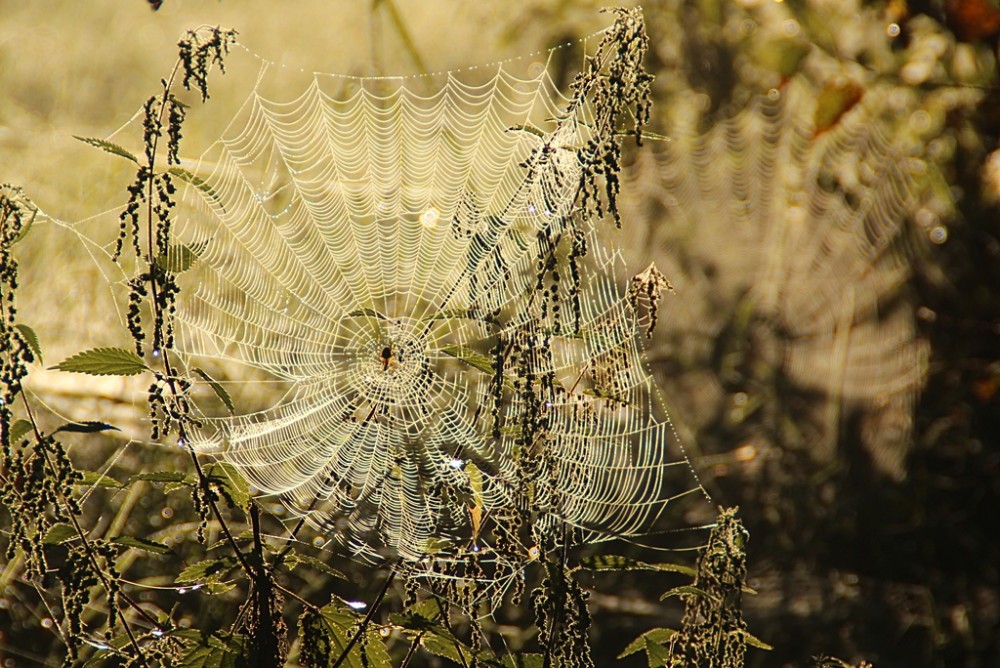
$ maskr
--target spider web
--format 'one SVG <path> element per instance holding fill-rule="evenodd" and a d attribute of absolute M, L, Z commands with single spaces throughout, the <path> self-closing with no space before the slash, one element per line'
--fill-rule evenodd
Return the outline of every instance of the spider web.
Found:
<path fill-rule="evenodd" d="M 862 439 L 875 467 L 896 478 L 904 477 L 915 403 L 927 370 L 927 345 L 918 338 L 905 290 L 917 241 L 911 228 L 923 227 L 930 237 L 938 232 L 932 167 L 903 140 L 887 113 L 895 89 L 875 86 L 831 128 L 816 129 L 816 92 L 799 76 L 771 94 L 756 96 L 747 108 L 702 133 L 682 118 L 671 131 L 671 139 L 640 153 L 624 179 L 624 213 L 640 232 L 633 249 L 648 249 L 686 297 L 654 341 L 654 350 L 670 343 L 672 354 L 696 369 L 709 368 L 721 357 L 727 366 L 716 378 L 673 372 L 670 383 L 697 385 L 701 405 L 716 401 L 716 408 L 683 413 L 696 419 L 733 409 L 732 394 L 746 400 L 770 381 L 760 369 L 779 369 L 799 403 L 773 408 L 772 413 L 788 412 L 801 437 L 786 429 L 784 439 L 806 449 L 819 461 L 830 462 L 836 453 L 838 430 L 852 411 L 865 411 Z M 733 335 L 740 337 L 739 347 L 761 359 L 734 369 Z M 817 394 L 830 399 L 819 407 L 810 397 Z M 766 415 L 765 420 L 780 424 L 778 417 Z"/>
<path fill-rule="evenodd" d="M 315 74 L 297 95 L 275 98 L 265 93 L 281 71 L 264 65 L 246 102 L 223 135 L 189 170 L 173 229 L 180 261 L 176 351 L 189 363 L 239 387 L 272 387 L 267 396 L 237 393 L 237 407 L 260 403 L 249 412 L 207 413 L 193 447 L 235 465 L 260 492 L 281 496 L 290 508 L 355 553 L 372 559 L 391 554 L 409 559 L 485 548 L 524 554 L 560 544 L 634 535 L 650 530 L 671 500 L 700 489 L 678 445 L 643 358 L 638 307 L 626 298 L 619 253 L 599 238 L 581 200 L 588 170 L 599 172 L 586 148 L 608 131 L 606 104 L 582 83 L 569 95 L 560 91 L 547 65 L 527 69 L 517 60 L 463 77 L 460 73 L 405 79 L 351 79 Z M 624 13 L 603 38 L 595 61 L 600 69 L 621 52 L 637 18 Z"/>

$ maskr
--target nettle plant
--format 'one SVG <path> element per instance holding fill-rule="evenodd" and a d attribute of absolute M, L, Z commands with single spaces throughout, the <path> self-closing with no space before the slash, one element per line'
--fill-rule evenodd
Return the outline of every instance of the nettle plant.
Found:
<path fill-rule="evenodd" d="M 208 71 L 223 68 L 236 32 L 205 28 L 185 35 L 175 69 L 143 107 L 141 154 L 102 138 L 82 140 L 137 166 L 109 256 L 127 273 L 126 326 L 132 346 L 89 349 L 55 365 L 60 372 L 146 377 L 150 442 L 179 445 L 122 477 L 109 466 L 93 472 L 72 458 L 64 439 L 98 439 L 116 427 L 100 419 L 51 426 L 22 386 L 32 363 L 42 361 L 38 339 L 16 314 L 17 265 L 13 251 L 41 212 L 15 188 L 0 191 L 3 393 L 0 415 L 7 593 L 12 639 L 36 610 L 63 646 L 64 665 L 305 666 L 380 666 L 451 662 L 463 666 L 593 666 L 587 584 L 600 571 L 667 571 L 694 580 L 665 592 L 686 604 L 681 629 L 652 628 L 622 650 L 621 657 L 644 651 L 650 665 L 741 666 L 747 644 L 765 646 L 748 633 L 740 613 L 746 535 L 732 510 L 721 513 L 696 566 L 645 561 L 596 549 L 593 544 L 656 532 L 681 496 L 704 500 L 642 359 L 642 340 L 653 330 L 667 279 L 654 267 L 623 281 L 605 230 L 621 224 L 617 203 L 622 141 L 641 138 L 648 117 L 650 76 L 641 65 L 647 46 L 641 13 L 618 9 L 566 96 L 544 70 L 524 75 L 502 62 L 485 82 L 473 85 L 448 72 L 433 95 L 419 95 L 407 79 L 352 80 L 317 75 L 291 103 L 270 98 L 262 75 L 225 135 L 197 161 L 183 160 L 180 145 L 189 107 L 178 91 L 184 88 L 209 104 Z M 129 513 L 139 496 L 162 495 L 165 523 L 145 524 Z M 520 629 L 512 640 L 497 633 L 504 614 Z M 380 581 L 373 593 L 341 572 Z M 40 603 L 22 603 L 33 588 Z"/>

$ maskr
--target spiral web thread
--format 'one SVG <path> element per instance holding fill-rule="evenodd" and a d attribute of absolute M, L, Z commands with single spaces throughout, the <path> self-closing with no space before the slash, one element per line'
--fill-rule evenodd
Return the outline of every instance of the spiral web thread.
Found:
<path fill-rule="evenodd" d="M 884 110 L 891 107 L 893 88 L 875 86 L 831 128 L 820 132 L 815 128 L 816 94 L 802 79 L 791 79 L 778 94 L 757 96 L 748 108 L 702 133 L 681 121 L 671 132 L 671 141 L 648 146 L 623 179 L 623 213 L 644 236 L 632 246 L 657 249 L 652 254 L 686 297 L 658 337 L 672 340 L 674 354 L 707 360 L 713 351 L 694 349 L 700 341 L 714 341 L 726 327 L 725 317 L 750 305 L 760 325 L 749 334 L 773 367 L 781 367 L 798 394 L 823 393 L 830 401 L 793 420 L 804 431 L 808 422 L 818 425 L 806 444 L 817 460 L 829 462 L 834 457 L 842 411 L 866 410 L 863 439 L 875 466 L 896 478 L 904 475 L 914 407 L 928 367 L 926 344 L 917 337 L 911 307 L 901 289 L 910 275 L 914 241 L 912 227 L 923 227 L 929 236 L 937 232 L 932 168 L 918 155 L 911 155 Z"/>
<path fill-rule="evenodd" d="M 176 349 L 189 362 L 228 380 L 275 384 L 284 395 L 249 414 L 206 418 L 195 448 L 233 464 L 263 493 L 280 495 L 291 509 L 360 556 L 376 559 L 390 554 L 417 561 L 429 555 L 492 551 L 526 555 L 569 541 L 593 541 L 649 531 L 670 500 L 700 489 L 679 449 L 643 359 L 636 306 L 627 301 L 615 250 L 598 243 L 581 194 L 587 171 L 601 171 L 587 151 L 609 116 L 585 81 L 569 97 L 560 92 L 546 66 L 533 75 L 517 74 L 516 62 L 498 65 L 492 79 L 473 85 L 448 72 L 432 95 L 416 93 L 414 80 L 356 80 L 356 92 L 345 96 L 329 92 L 343 80 L 316 74 L 301 95 L 281 103 L 260 93 L 266 71 L 228 131 L 195 165 L 175 221 L 176 248 L 196 258 L 180 275 Z M 623 54 L 642 27 L 639 14 L 623 11 L 604 37 L 594 60 L 603 67 Z"/>

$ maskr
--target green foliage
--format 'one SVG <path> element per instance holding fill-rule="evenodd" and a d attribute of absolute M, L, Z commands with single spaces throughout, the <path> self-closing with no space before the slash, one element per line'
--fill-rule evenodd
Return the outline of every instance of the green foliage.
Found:
<path fill-rule="evenodd" d="M 74 138 L 80 141 L 103 150 L 108 153 L 122 157 L 138 165 L 139 161 L 137 157 L 126 149 L 119 145 L 100 138 L 82 137 L 74 135 Z"/>
<path fill-rule="evenodd" d="M 667 628 L 654 628 L 643 633 L 630 643 L 625 648 L 617 657 L 623 658 L 642 650 L 646 652 L 651 668 L 665 665 L 667 658 L 665 646 L 678 631 Z"/>
<path fill-rule="evenodd" d="M 307 612 L 300 618 L 299 631 L 302 641 L 300 659 L 305 668 L 331 668 L 337 664 L 352 668 L 386 668 L 392 664 L 380 634 L 374 631 L 357 630 L 359 619 L 355 612 L 341 603 L 335 601 L 317 610 Z M 362 642 L 352 642 L 352 638 L 359 633 L 363 634 Z"/>
<path fill-rule="evenodd" d="M 18 444 L 27 434 L 33 430 L 33 427 L 30 421 L 23 419 L 19 419 L 11 425 L 8 438 L 11 445 Z"/>
<path fill-rule="evenodd" d="M 128 350 L 120 348 L 97 348 L 79 353 L 52 367 L 57 370 L 95 375 L 136 375 L 148 370 L 147 366 L 139 356 Z"/>
<path fill-rule="evenodd" d="M 209 385 L 213 391 L 225 405 L 230 412 L 234 411 L 235 407 L 229 394 L 223 386 L 212 378 L 207 372 L 199 368 L 193 368 L 192 371 Z"/>
<path fill-rule="evenodd" d="M 197 259 L 200 253 L 204 251 L 206 244 L 198 244 L 199 245 L 173 244 L 170 245 L 166 254 L 157 256 L 155 263 L 160 270 L 178 274 L 188 270 Z"/>
<path fill-rule="evenodd" d="M 37 335 L 32 328 L 25 324 L 21 323 L 17 323 L 15 327 L 22 336 L 25 342 L 30 349 L 36 360 L 40 363 L 42 362 L 42 356 L 40 343 Z"/>
<path fill-rule="evenodd" d="M 118 428 L 108 423 L 97 421 L 86 421 L 77 423 L 66 423 L 53 430 L 52 434 L 63 432 L 68 433 L 97 433 L 107 431 L 118 431 Z"/>
<path fill-rule="evenodd" d="M 204 477 L 207 483 L 215 487 L 229 504 L 246 512 L 249 510 L 250 496 L 248 483 L 234 466 L 226 462 L 214 462 L 204 469 Z"/>
<path fill-rule="evenodd" d="M 247 668 L 251 665 L 247 658 L 247 639 L 241 635 L 215 633 L 198 637 L 196 642 L 190 642 L 185 652 L 180 656 L 177 664 L 178 668 Z"/>
<path fill-rule="evenodd" d="M 162 543 L 132 536 L 117 536 L 108 541 L 113 544 L 133 548 L 150 553 L 163 555 L 170 554 L 172 551 L 170 547 Z"/>
<path fill-rule="evenodd" d="M 597 571 L 616 571 L 643 570 L 673 572 L 694 576 L 696 571 L 693 567 L 681 564 L 665 563 L 648 563 L 619 555 L 594 555 L 580 559 L 579 566 L 585 569 Z"/>
<path fill-rule="evenodd" d="M 175 166 L 168 168 L 167 173 L 193 186 L 202 192 L 209 201 L 216 205 L 224 212 L 225 208 L 218 196 L 208 183 L 203 179 L 181 167 Z M 182 269 L 172 271 L 184 271 Z"/>

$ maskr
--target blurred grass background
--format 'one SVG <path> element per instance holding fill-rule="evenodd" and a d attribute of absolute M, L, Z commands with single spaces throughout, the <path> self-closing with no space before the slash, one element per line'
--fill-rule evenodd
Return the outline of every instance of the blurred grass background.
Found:
<path fill-rule="evenodd" d="M 688 384 L 667 375 L 663 385 L 679 423 L 688 424 L 698 465 L 720 505 L 739 505 L 751 535 L 748 570 L 760 596 L 747 600 L 750 630 L 776 650 L 750 654 L 751 666 L 807 665 L 820 652 L 883 666 L 1000 666 L 1000 545 L 996 515 L 1000 507 L 1000 264 L 996 184 L 989 179 L 1000 114 L 996 84 L 996 31 L 988 27 L 999 11 L 990 1 L 799 2 L 664 0 L 644 5 L 653 44 L 650 65 L 658 75 L 655 129 L 669 136 L 677 115 L 695 109 L 704 128 L 745 108 L 750 98 L 782 83 L 787 52 L 771 44 L 784 34 L 814 55 L 799 75 L 820 89 L 826 72 L 845 74 L 870 90 L 883 83 L 901 92 L 900 119 L 923 111 L 918 128 L 905 121 L 894 139 L 929 160 L 948 183 L 948 201 L 936 209 L 947 222 L 947 243 L 927 243 L 925 228 L 913 226 L 924 238 L 903 293 L 915 334 L 931 345 L 927 383 L 914 416 L 912 445 L 903 476 L 894 479 L 870 464 L 855 424 L 837 432 L 834 463 L 813 461 L 806 441 L 771 465 L 734 457 L 746 433 L 704 416 L 719 409 L 696 392 L 671 397 L 699 378 L 719 376 L 725 360 L 708 360 L 704 369 L 682 369 Z M 81 240 L 111 241 L 116 233 L 103 213 L 123 204 L 130 166 L 72 138 L 107 137 L 128 124 L 174 63 L 177 40 L 184 31 L 204 24 L 234 27 L 247 50 L 295 69 L 368 75 L 440 71 L 529 54 L 605 27 L 600 1 L 494 1 L 295 2 L 166 0 L 156 13 L 142 0 L 37 3 L 0 0 L 0 181 L 18 184 L 48 214 L 73 226 L 40 226 L 21 250 L 24 268 L 20 315 L 40 333 L 47 365 L 92 345 L 125 345 L 126 339 L 114 298 L 121 278 Z M 668 619 L 643 580 L 627 578 L 595 594 L 595 652 L 604 666 L 637 634 Z M 69 388 L 39 371 L 35 385 L 53 410 L 78 418 L 133 424 L 144 409 L 127 399 L 143 389 L 91 379 Z M 20 665 L 39 665 L 58 653 L 58 641 L 33 618 L 8 612 L 28 599 L 8 596 L 0 613 L 0 657 Z M 106 522 L 130 523 L 137 536 L 170 522 L 169 505 L 140 512 L 142 495 L 112 499 L 117 513 Z M 154 446 L 116 443 L 104 453 L 83 456 L 139 471 L 164 454 Z M 750 398 L 772 403 L 765 413 L 794 414 L 779 395 L 750 391 Z M 212 140 L 192 123 L 186 140 L 196 145 Z M 250 83 L 215 79 L 213 85 L 246 91 Z M 824 408 L 829 397 L 801 393 L 800 399 Z M 748 351 L 748 362 L 782 364 Z M 32 659 L 13 654 L 30 639 Z M 742 302 L 720 298 L 715 308 L 735 308 Z M 120 136 L 136 141 L 134 122 Z M 719 238 L 719 254 L 735 251 Z M 725 386 L 733 397 L 747 388 Z M 142 441 L 140 423 L 130 433 Z"/>

